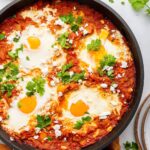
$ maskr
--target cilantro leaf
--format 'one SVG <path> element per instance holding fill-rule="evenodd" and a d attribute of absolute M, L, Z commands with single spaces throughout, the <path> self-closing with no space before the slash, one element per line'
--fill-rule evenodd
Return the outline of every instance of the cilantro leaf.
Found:
<path fill-rule="evenodd" d="M 5 34 L 4 33 L 0 33 L 0 40 L 6 39 L 5 38 Z"/>
<path fill-rule="evenodd" d="M 62 72 L 64 72 L 70 69 L 73 65 L 72 63 L 68 63 L 70 64 L 63 65 L 62 68 Z"/>
<path fill-rule="evenodd" d="M 52 141 L 52 137 L 48 136 L 47 139 L 48 141 Z"/>
<path fill-rule="evenodd" d="M 82 23 L 83 19 L 81 16 L 78 16 L 76 20 L 76 23 L 79 25 Z"/>
<path fill-rule="evenodd" d="M 16 60 L 18 57 L 20 51 L 23 51 L 23 45 L 20 46 L 20 47 L 15 50 L 15 52 L 11 51 L 8 52 L 8 54 L 12 59 Z"/>
<path fill-rule="evenodd" d="M 133 8 L 137 11 L 139 11 L 144 8 L 146 4 L 147 4 L 149 0 L 129 0 L 130 3 Z"/>
<path fill-rule="evenodd" d="M 77 24 L 73 24 L 72 26 L 71 24 L 71 29 L 74 33 L 75 32 L 79 30 L 79 26 Z"/>
<path fill-rule="evenodd" d="M 99 39 L 95 39 L 97 40 L 92 40 L 90 44 L 87 45 L 87 49 L 90 51 L 93 50 L 94 51 L 98 51 L 100 48 L 101 44 L 101 40 Z"/>
<path fill-rule="evenodd" d="M 12 94 L 12 90 L 16 87 L 15 86 L 14 84 L 4 83 L 6 84 L 2 84 L 0 87 L 0 90 L 2 94 L 7 93 L 7 95 L 9 98 Z"/>
<path fill-rule="evenodd" d="M 125 144 L 124 142 L 124 146 L 126 150 L 138 150 L 138 146 L 135 142 L 131 142 L 131 143 L 127 141 Z"/>
<path fill-rule="evenodd" d="M 43 96 L 43 95 L 45 91 L 44 87 L 45 83 L 45 81 L 42 77 L 38 76 L 40 77 L 33 78 L 31 82 L 30 80 L 27 84 L 26 89 L 28 90 L 26 94 L 28 95 L 26 96 L 31 96 L 35 94 L 36 93 L 37 93 L 41 96 Z"/>
<path fill-rule="evenodd" d="M 75 19 L 72 13 L 68 13 L 70 14 L 60 16 L 60 18 L 64 23 L 68 24 L 72 24 L 73 23 Z"/>
<path fill-rule="evenodd" d="M 46 127 L 50 125 L 51 124 L 51 120 L 49 116 L 43 116 L 37 115 L 36 120 L 37 118 L 37 127 L 41 128 L 41 129 Z"/>
<path fill-rule="evenodd" d="M 114 66 L 114 65 L 116 61 L 116 59 L 113 55 L 109 54 L 107 55 L 103 56 L 105 57 L 100 61 L 101 68 L 104 68 L 104 66 Z"/>
<path fill-rule="evenodd" d="M 83 125 L 87 122 L 91 121 L 92 118 L 89 116 L 85 116 L 87 117 L 82 117 L 80 121 L 79 119 L 76 123 L 75 122 L 74 129 L 78 129 L 78 130 L 82 128 Z"/>
<path fill-rule="evenodd" d="M 69 35 L 68 32 L 66 32 L 64 33 L 58 37 L 58 41 L 57 39 L 58 42 L 62 48 L 68 49 L 72 46 L 71 45 L 67 40 Z"/>
<path fill-rule="evenodd" d="M 70 82 L 72 81 L 77 82 L 80 80 L 83 80 L 85 75 L 85 71 L 80 72 L 82 73 L 76 73 L 71 77 Z"/>

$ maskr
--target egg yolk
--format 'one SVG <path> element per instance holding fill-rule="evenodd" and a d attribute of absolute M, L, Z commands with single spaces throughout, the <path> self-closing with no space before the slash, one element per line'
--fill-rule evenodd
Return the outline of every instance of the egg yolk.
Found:
<path fill-rule="evenodd" d="M 35 108 L 37 104 L 36 97 L 34 96 L 30 96 L 32 97 L 26 97 L 20 100 L 18 104 L 18 109 L 19 107 L 20 111 L 26 114 L 28 114 L 32 112 Z"/>
<path fill-rule="evenodd" d="M 70 108 L 70 112 L 75 116 L 77 117 L 82 116 L 88 111 L 89 107 L 81 100 L 77 101 L 77 102 L 72 104 Z"/>
<path fill-rule="evenodd" d="M 31 49 L 36 49 L 40 46 L 41 42 L 39 38 L 34 36 L 29 36 L 31 37 L 27 37 L 29 38 L 27 39 Z"/>

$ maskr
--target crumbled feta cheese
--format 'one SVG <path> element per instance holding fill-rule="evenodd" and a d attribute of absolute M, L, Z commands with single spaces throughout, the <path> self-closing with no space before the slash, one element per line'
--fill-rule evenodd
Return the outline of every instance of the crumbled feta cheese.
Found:
<path fill-rule="evenodd" d="M 110 88 L 110 92 L 111 90 L 114 94 L 116 91 L 115 90 L 118 86 L 118 84 L 112 84 Z"/>
<path fill-rule="evenodd" d="M 0 115 L 0 123 L 3 119 Z"/>
<path fill-rule="evenodd" d="M 14 138 L 12 137 L 10 137 L 10 141 L 14 141 Z"/>
<path fill-rule="evenodd" d="M 56 138 L 62 135 L 61 131 L 59 130 L 55 130 L 55 134 Z"/>
<path fill-rule="evenodd" d="M 74 72 L 72 71 L 69 72 L 70 77 L 72 77 L 74 74 Z"/>
<path fill-rule="evenodd" d="M 66 141 L 67 141 L 67 138 L 65 136 L 63 140 Z"/>
<path fill-rule="evenodd" d="M 35 133 L 38 134 L 39 133 L 41 129 L 38 127 L 35 128 Z"/>
<path fill-rule="evenodd" d="M 100 85 L 102 88 L 107 88 L 109 86 L 107 84 L 103 83 Z"/>
<path fill-rule="evenodd" d="M 56 120 L 53 122 L 57 124 L 58 122 L 58 120 Z"/>
<path fill-rule="evenodd" d="M 82 27 L 80 27 L 79 30 L 82 31 L 85 29 Z"/>
<path fill-rule="evenodd" d="M 75 11 L 77 9 L 75 5 L 73 8 Z"/>
<path fill-rule="evenodd" d="M 104 112 L 99 115 L 99 119 L 106 119 L 110 114 L 111 116 L 111 112 L 107 111 L 109 112 Z"/>
<path fill-rule="evenodd" d="M 117 74 L 116 79 L 123 77 L 121 75 L 121 74 Z"/>
<path fill-rule="evenodd" d="M 113 70 L 113 67 L 111 66 L 104 66 L 103 71 L 107 70 L 108 71 Z"/>
<path fill-rule="evenodd" d="M 58 92 L 58 97 L 62 97 L 63 95 L 63 93 L 62 92 Z"/>
<path fill-rule="evenodd" d="M 88 25 L 88 23 L 86 23 L 85 26 L 86 28 Z"/>
<path fill-rule="evenodd" d="M 36 135 L 32 138 L 37 139 L 40 137 L 37 135 Z"/>
<path fill-rule="evenodd" d="M 53 46 L 54 51 L 60 50 L 58 49 L 60 48 L 56 45 Z"/>
<path fill-rule="evenodd" d="M 69 41 L 70 44 L 73 44 L 73 40 L 71 38 Z"/>
<path fill-rule="evenodd" d="M 84 31 L 83 29 L 83 35 L 87 35 L 88 33 L 89 32 L 85 29 Z"/>
<path fill-rule="evenodd" d="M 123 93 L 121 96 L 123 99 L 125 97 Z"/>
<path fill-rule="evenodd" d="M 58 78 L 54 77 L 52 78 L 55 83 L 59 83 L 60 81 Z"/>
<path fill-rule="evenodd" d="M 82 84 L 83 81 L 81 79 L 77 81 L 79 82 L 77 83 Z"/>
<path fill-rule="evenodd" d="M 79 33 L 77 32 L 74 33 L 78 36 L 79 36 Z"/>
<path fill-rule="evenodd" d="M 64 22 L 60 19 L 59 19 L 55 21 L 55 25 L 58 25 L 63 26 L 64 24 Z"/>
<path fill-rule="evenodd" d="M 128 66 L 127 62 L 123 61 L 121 65 L 121 68 L 125 68 L 124 69 L 128 67 Z"/>
<path fill-rule="evenodd" d="M 62 132 L 61 134 L 60 128 L 61 126 L 57 124 L 53 126 L 54 131 L 55 129 L 55 134 L 56 138 L 60 136 L 61 136 Z"/>
<path fill-rule="evenodd" d="M 58 124 L 57 124 L 53 126 L 54 131 L 55 130 L 59 130 L 61 126 Z"/>
<path fill-rule="evenodd" d="M 54 80 L 53 79 L 50 83 L 50 85 L 54 87 L 56 85 Z"/>

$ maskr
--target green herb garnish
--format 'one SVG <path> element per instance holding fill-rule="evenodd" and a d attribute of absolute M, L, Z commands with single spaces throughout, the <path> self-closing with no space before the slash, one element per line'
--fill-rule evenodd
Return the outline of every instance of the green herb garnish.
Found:
<path fill-rule="evenodd" d="M 83 80 L 84 78 L 85 71 L 83 71 L 80 73 L 74 73 L 71 77 L 68 71 L 73 65 L 71 64 L 73 63 L 68 63 L 70 64 L 65 65 L 62 67 L 62 71 L 57 74 L 58 77 L 61 78 L 62 82 L 66 84 L 67 83 L 74 82 L 78 82 L 79 80 Z"/>
<path fill-rule="evenodd" d="M 13 39 L 14 42 L 18 42 L 20 38 L 21 37 L 17 36 Z"/>
<path fill-rule="evenodd" d="M 90 51 L 98 51 L 100 48 L 101 44 L 101 40 L 99 39 L 95 39 L 97 40 L 92 40 L 90 44 L 87 45 L 87 49 Z"/>
<path fill-rule="evenodd" d="M 0 33 L 0 40 L 6 39 L 5 38 L 5 34 L 4 33 Z"/>
<path fill-rule="evenodd" d="M 60 36 L 59 38 L 58 36 L 58 40 L 57 40 L 59 44 L 60 44 L 62 48 L 68 49 L 71 48 L 71 44 L 67 41 L 69 35 L 68 32 L 66 32 L 61 35 Z"/>
<path fill-rule="evenodd" d="M 41 128 L 41 129 L 46 127 L 50 125 L 51 124 L 51 120 L 49 116 L 43 116 L 37 115 L 36 120 L 37 118 L 37 127 Z"/>
<path fill-rule="evenodd" d="M 109 54 L 107 55 L 103 56 L 105 57 L 100 61 L 101 68 L 104 68 L 106 66 L 114 66 L 115 62 L 116 64 L 116 59 L 113 55 Z"/>
<path fill-rule="evenodd" d="M 82 126 L 87 122 L 91 121 L 92 118 L 89 116 L 85 116 L 87 117 L 82 117 L 80 121 L 79 119 L 76 123 L 75 122 L 74 129 L 79 129 L 77 130 L 81 129 Z"/>
<path fill-rule="evenodd" d="M 138 150 L 138 145 L 134 142 L 128 142 L 128 140 L 125 144 L 124 142 L 124 146 L 126 150 Z"/>
<path fill-rule="evenodd" d="M 47 139 L 48 141 L 52 141 L 52 137 L 48 136 Z"/>
<path fill-rule="evenodd" d="M 29 56 L 26 56 L 26 60 L 29 61 L 30 60 Z"/>
<path fill-rule="evenodd" d="M 12 59 L 16 60 L 18 57 L 20 51 L 23 51 L 23 45 L 21 45 L 19 49 L 18 47 L 15 51 L 16 52 L 10 51 L 9 50 L 8 54 Z"/>
<path fill-rule="evenodd" d="M 4 85 L 3 83 L 0 87 L 0 90 L 2 94 L 8 93 L 7 94 L 7 96 L 10 97 L 12 96 L 12 92 L 15 87 L 15 85 L 14 84 L 6 83 Z"/>
<path fill-rule="evenodd" d="M 64 23 L 72 25 L 71 26 L 71 30 L 74 32 L 78 31 L 79 29 L 80 24 L 81 26 L 82 20 L 83 20 L 81 16 L 78 16 L 76 19 L 71 12 L 70 14 L 69 12 L 69 14 L 61 16 L 60 17 L 60 18 Z"/>
<path fill-rule="evenodd" d="M 72 24 L 73 23 L 75 19 L 72 13 L 68 13 L 70 14 L 60 16 L 60 18 L 64 23 L 68 24 Z"/>
<path fill-rule="evenodd" d="M 41 96 L 43 96 L 43 95 L 45 91 L 44 87 L 45 83 L 45 80 L 41 77 L 35 77 L 37 78 L 33 78 L 31 82 L 30 80 L 27 84 L 26 89 L 28 90 L 26 94 L 27 96 L 31 96 L 35 94 L 36 93 L 37 93 Z"/>

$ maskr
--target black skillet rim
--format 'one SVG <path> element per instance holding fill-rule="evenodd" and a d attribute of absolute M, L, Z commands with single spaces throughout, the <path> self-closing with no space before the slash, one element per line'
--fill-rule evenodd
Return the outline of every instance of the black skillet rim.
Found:
<path fill-rule="evenodd" d="M 96 142 L 96 143 L 85 148 L 82 149 L 87 150 L 100 150 L 104 148 L 108 145 L 117 137 L 118 137 L 129 124 L 137 110 L 142 94 L 144 83 L 144 68 L 143 61 L 141 53 L 140 48 L 134 35 L 131 30 L 127 24 L 119 14 L 114 10 L 103 2 L 99 0 L 78 0 L 79 2 L 83 4 L 87 4 L 97 10 L 102 9 L 102 10 L 107 17 L 115 24 L 119 24 L 118 28 L 126 38 L 129 43 L 130 48 L 134 58 L 136 70 L 136 85 L 133 97 L 133 100 L 128 111 L 125 114 L 119 122 L 117 126 L 106 136 L 100 140 Z M 16 0 L 10 3 L 0 11 L 0 22 L 2 22 L 6 17 L 10 16 L 16 12 L 21 8 L 25 7 L 24 6 L 32 4 L 32 3 L 38 1 L 36 0 Z M 16 150 L 34 150 L 31 147 L 24 144 L 20 144 L 16 142 L 10 140 L 9 136 L 1 129 L 0 130 L 0 137 L 2 141 L 12 148 Z"/>

